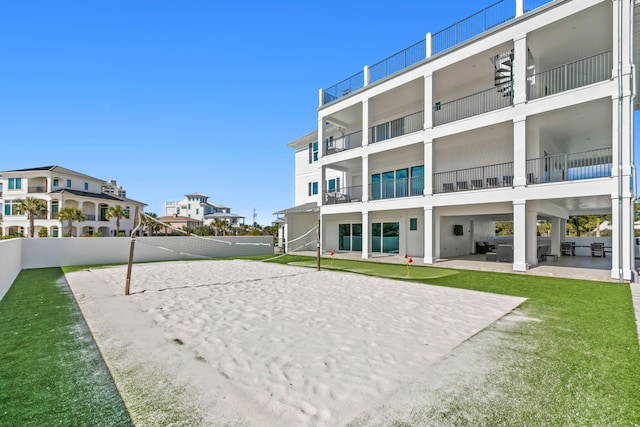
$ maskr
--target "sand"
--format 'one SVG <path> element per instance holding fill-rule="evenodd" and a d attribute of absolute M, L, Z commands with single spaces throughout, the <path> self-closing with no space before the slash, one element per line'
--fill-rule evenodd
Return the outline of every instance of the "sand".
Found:
<path fill-rule="evenodd" d="M 422 399 L 411 392 L 443 382 L 442 369 L 455 373 L 470 370 L 463 362 L 447 363 L 460 345 L 516 308 L 524 298 L 409 283 L 345 273 L 249 261 L 189 261 L 134 265 L 131 296 L 124 296 L 125 266 L 67 273 L 68 282 L 137 425 L 171 424 L 176 425 L 310 426 L 371 425 L 387 422 L 393 417 L 409 414 Z M 469 362 L 480 363 L 481 357 L 467 350 Z"/>

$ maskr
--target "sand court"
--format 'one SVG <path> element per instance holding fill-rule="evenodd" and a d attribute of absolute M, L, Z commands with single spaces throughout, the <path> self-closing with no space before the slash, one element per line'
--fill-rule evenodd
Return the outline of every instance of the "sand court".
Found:
<path fill-rule="evenodd" d="M 153 367 L 152 372 L 170 379 L 182 392 L 175 396 L 177 406 L 182 402 L 197 413 L 203 424 L 327 426 L 345 425 L 385 401 L 386 397 L 426 374 L 434 363 L 450 354 L 453 349 L 521 304 L 522 298 L 410 283 L 353 274 L 249 261 L 194 261 L 142 264 L 133 266 L 132 295 L 124 296 L 125 266 L 69 273 L 67 279 L 120 389 L 133 386 L 124 373 L 146 366 Z"/>

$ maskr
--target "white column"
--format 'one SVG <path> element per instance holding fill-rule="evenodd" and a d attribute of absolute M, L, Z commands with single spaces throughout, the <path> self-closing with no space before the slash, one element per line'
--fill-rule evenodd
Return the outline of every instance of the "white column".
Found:
<path fill-rule="evenodd" d="M 433 212 L 433 207 L 425 207 L 424 210 L 424 260 L 423 260 L 425 264 L 433 264 L 436 262 L 436 258 L 434 255 L 434 235 Z"/>
<path fill-rule="evenodd" d="M 366 203 L 369 199 L 369 169 L 368 154 L 362 155 L 362 201 Z"/>
<path fill-rule="evenodd" d="M 527 218 L 526 205 L 526 201 L 522 200 L 513 200 L 513 221 L 514 225 L 513 238 L 513 271 L 527 271 L 526 252 L 526 237 L 527 231 L 526 222 Z"/>
<path fill-rule="evenodd" d="M 618 203 L 618 198 L 613 194 L 611 202 L 612 206 L 612 233 L 611 237 L 612 245 L 611 260 L 612 258 L 611 267 L 611 277 L 614 279 L 620 279 L 621 257 L 621 255 L 618 250 L 618 242 L 622 237 L 619 232 L 618 225 L 622 219 L 619 214 Z"/>
<path fill-rule="evenodd" d="M 284 234 L 285 240 L 284 249 L 285 253 L 288 253 L 289 251 L 289 230 L 288 223 L 285 223 L 284 226 Z"/>
<path fill-rule="evenodd" d="M 362 101 L 362 145 L 363 147 L 368 145 L 369 137 L 369 99 Z"/>
<path fill-rule="evenodd" d="M 433 74 L 429 74 L 424 77 L 424 130 L 433 128 Z"/>
<path fill-rule="evenodd" d="M 513 81 L 514 89 L 514 97 L 513 101 L 515 105 L 523 103 L 527 100 L 527 60 L 528 56 L 526 35 L 519 35 L 514 40 L 514 58 L 513 67 L 514 83 Z"/>
<path fill-rule="evenodd" d="M 433 140 L 426 140 L 424 143 L 423 153 L 424 159 L 424 188 L 423 193 L 426 197 L 433 194 Z"/>
<path fill-rule="evenodd" d="M 550 253 L 560 255 L 560 244 L 565 241 L 565 229 L 563 226 L 564 224 L 561 218 L 555 217 L 551 217 L 551 224 L 552 225 L 551 232 L 551 242 Z"/>
<path fill-rule="evenodd" d="M 325 147 L 324 142 L 324 133 L 325 119 L 323 116 L 319 116 L 318 123 L 317 135 L 318 139 L 318 159 L 320 159 L 323 155 Z"/>
<path fill-rule="evenodd" d="M 529 201 L 526 205 L 526 258 L 525 258 L 530 267 L 538 265 L 537 252 L 538 245 L 537 238 L 537 202 L 533 201 Z"/>
<path fill-rule="evenodd" d="M 318 106 L 321 107 L 322 107 L 324 99 L 324 91 L 323 89 L 319 89 L 319 93 L 318 102 L 319 102 Z"/>
<path fill-rule="evenodd" d="M 522 16 L 524 13 L 524 0 L 516 0 L 516 17 Z"/>
<path fill-rule="evenodd" d="M 362 259 L 369 259 L 368 253 L 369 255 L 370 241 L 369 232 L 370 228 L 368 211 L 363 211 L 362 214 L 362 256 L 361 254 Z"/>
<path fill-rule="evenodd" d="M 433 33 L 429 32 L 426 35 L 426 58 L 430 58 L 432 55 L 432 34 Z"/>
<path fill-rule="evenodd" d="M 513 130 L 514 137 L 513 141 L 514 167 L 514 173 L 513 186 L 515 187 L 527 185 L 526 174 L 526 162 L 527 158 L 526 135 L 526 117 L 518 117 L 513 120 L 514 129 Z"/>
<path fill-rule="evenodd" d="M 370 82 L 370 71 L 369 67 L 365 65 L 364 67 L 363 74 L 364 81 L 363 82 L 363 86 L 366 87 Z"/>

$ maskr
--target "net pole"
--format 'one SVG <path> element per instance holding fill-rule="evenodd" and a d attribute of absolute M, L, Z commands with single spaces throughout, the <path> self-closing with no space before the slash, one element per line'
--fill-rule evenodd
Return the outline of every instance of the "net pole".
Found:
<path fill-rule="evenodd" d="M 126 278 L 125 291 L 125 295 L 130 295 L 130 286 L 132 267 L 133 260 L 134 254 L 135 240 L 135 236 L 137 227 L 135 223 L 139 221 L 139 209 L 137 206 L 135 209 L 134 224 L 131 236 L 131 239 L 129 255 Z"/>
<path fill-rule="evenodd" d="M 320 271 L 320 253 L 321 249 L 320 236 L 321 236 L 320 229 L 320 219 L 318 219 L 317 228 L 317 271 Z"/>

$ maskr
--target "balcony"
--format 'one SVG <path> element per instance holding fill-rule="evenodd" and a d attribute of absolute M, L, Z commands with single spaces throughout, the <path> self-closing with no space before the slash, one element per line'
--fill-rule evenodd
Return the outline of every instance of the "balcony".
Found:
<path fill-rule="evenodd" d="M 493 87 L 489 89 L 451 101 L 443 103 L 438 102 L 434 107 L 434 125 L 440 125 L 496 110 L 513 105 L 513 82 L 509 82 L 502 85 Z"/>
<path fill-rule="evenodd" d="M 362 146 L 362 132 L 358 131 L 350 134 L 341 136 L 336 138 L 332 137 L 328 138 L 325 142 L 325 146 L 324 155 L 328 155 L 337 153 L 343 151 L 352 149 L 357 148 Z"/>
<path fill-rule="evenodd" d="M 332 192 L 324 192 L 323 195 L 324 204 L 327 205 L 339 204 L 355 202 L 360 202 L 362 199 L 362 185 L 359 186 L 346 187 L 340 190 L 342 191 Z"/>
<path fill-rule="evenodd" d="M 369 129 L 369 144 L 401 136 L 423 130 L 424 126 L 424 111 L 419 111 L 419 112 L 390 121 L 376 125 L 370 128 Z"/>
<path fill-rule="evenodd" d="M 540 73 L 534 74 L 528 77 L 528 99 L 532 100 L 581 87 L 610 79 L 612 75 L 612 51 L 608 51 L 600 54 L 562 65 L 558 67 Z"/>
<path fill-rule="evenodd" d="M 96 219 L 96 215 L 94 214 L 83 214 L 85 217 L 85 221 L 95 221 Z"/>
<path fill-rule="evenodd" d="M 433 174 L 433 194 L 484 189 L 490 188 L 513 187 L 513 162 L 507 163 L 503 163 L 437 173 Z"/>
<path fill-rule="evenodd" d="M 569 181 L 606 177 L 610 177 L 612 170 L 612 148 L 605 148 L 573 153 L 569 153 L 527 160 L 527 179 L 529 184 Z"/>
<path fill-rule="evenodd" d="M 398 198 L 422 196 L 424 191 L 424 176 L 415 176 L 417 177 L 394 179 L 384 179 L 384 176 L 381 182 L 372 182 L 370 185 L 370 199 L 374 200 Z"/>
<path fill-rule="evenodd" d="M 28 187 L 28 193 L 46 193 L 46 187 L 42 186 L 36 186 L 32 187 Z"/>

